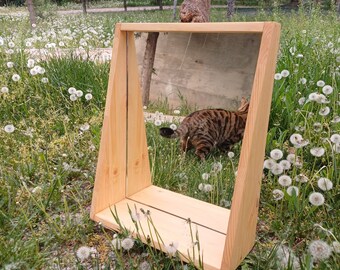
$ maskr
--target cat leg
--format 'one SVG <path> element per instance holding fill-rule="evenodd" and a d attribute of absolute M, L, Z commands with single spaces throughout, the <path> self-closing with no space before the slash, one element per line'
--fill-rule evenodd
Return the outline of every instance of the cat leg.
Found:
<path fill-rule="evenodd" d="M 229 141 L 224 141 L 223 143 L 218 145 L 217 147 L 220 151 L 225 152 L 231 151 L 230 150 L 232 147 L 232 143 Z"/>
<path fill-rule="evenodd" d="M 204 140 L 202 140 L 197 143 L 195 148 L 196 148 L 195 154 L 203 161 L 205 160 L 205 158 L 209 153 L 213 147 L 213 144 L 211 142 Z"/>

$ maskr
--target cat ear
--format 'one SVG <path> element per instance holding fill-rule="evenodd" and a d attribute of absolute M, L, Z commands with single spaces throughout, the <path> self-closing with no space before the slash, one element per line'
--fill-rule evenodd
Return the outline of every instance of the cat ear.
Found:
<path fill-rule="evenodd" d="M 241 98 L 241 103 L 240 107 L 241 107 L 247 104 L 248 102 L 246 98 L 244 97 Z"/>

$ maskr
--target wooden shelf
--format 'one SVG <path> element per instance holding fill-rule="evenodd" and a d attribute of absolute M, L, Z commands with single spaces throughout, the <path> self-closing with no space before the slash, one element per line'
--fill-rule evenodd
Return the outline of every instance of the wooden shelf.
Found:
<path fill-rule="evenodd" d="M 116 209 L 121 223 L 125 227 L 135 236 L 137 234 L 135 225 L 129 213 L 129 207 L 134 213 L 136 208 L 141 215 L 140 225 L 145 234 L 145 236 L 141 235 L 141 239 L 146 243 L 146 236 L 149 235 L 154 239 L 154 247 L 160 248 L 165 251 L 163 244 L 158 242 L 154 229 L 148 225 L 147 218 L 143 216 L 140 210 L 150 211 L 150 216 L 155 227 L 165 245 L 172 243 L 178 243 L 178 251 L 183 254 L 182 259 L 189 261 L 185 257 L 189 253 L 193 259 L 192 242 L 189 225 L 187 221 L 189 217 L 191 221 L 191 227 L 195 238 L 196 231 L 198 232 L 200 247 L 204 265 L 204 269 L 220 269 L 221 262 L 215 258 L 222 258 L 223 252 L 223 247 L 225 242 L 230 210 L 220 207 L 189 197 L 151 185 L 153 186 L 148 187 L 128 198 L 126 198 L 96 214 L 94 219 L 110 229 L 119 230 L 119 226 L 116 222 L 112 214 Z M 195 261 L 198 265 L 197 247 L 195 248 L 196 256 Z"/>

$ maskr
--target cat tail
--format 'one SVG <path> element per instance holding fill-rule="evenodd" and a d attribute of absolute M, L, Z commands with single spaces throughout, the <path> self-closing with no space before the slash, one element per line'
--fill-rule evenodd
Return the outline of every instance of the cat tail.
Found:
<path fill-rule="evenodd" d="M 160 131 L 160 135 L 166 138 L 176 138 L 180 136 L 180 133 L 175 130 L 172 129 L 167 127 L 163 127 L 158 131 Z"/>

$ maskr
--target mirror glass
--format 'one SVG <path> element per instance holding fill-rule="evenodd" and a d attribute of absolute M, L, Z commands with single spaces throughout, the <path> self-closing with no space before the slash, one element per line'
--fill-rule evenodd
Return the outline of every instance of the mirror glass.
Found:
<path fill-rule="evenodd" d="M 241 141 L 235 144 L 230 142 L 227 137 L 232 137 L 231 133 L 237 133 L 238 119 L 236 122 L 231 118 L 241 105 L 242 96 L 250 101 L 251 92 L 258 56 L 261 38 L 261 34 L 195 33 L 171 32 L 167 33 L 159 33 L 152 70 L 149 93 L 149 104 L 143 108 L 145 119 L 151 174 L 153 184 L 173 191 L 218 205 L 229 208 L 231 201 L 241 146 Z M 198 133 L 215 134 L 212 150 L 203 149 L 204 159 L 195 153 L 196 147 L 192 145 L 192 141 L 196 135 L 192 133 L 181 142 L 181 135 L 173 139 L 166 138 L 160 135 L 160 129 L 163 128 L 163 135 L 173 137 L 178 132 L 184 129 L 181 125 L 182 121 L 190 114 L 205 109 L 213 110 L 205 113 L 195 113 L 190 117 L 198 119 L 189 121 L 186 128 L 190 130 L 194 130 Z M 145 69 L 145 53 L 147 46 L 148 33 L 135 33 L 135 40 L 138 65 L 141 81 L 143 76 L 143 68 Z M 218 136 L 222 136 L 216 125 L 221 127 L 223 123 L 227 123 L 236 128 L 225 135 L 228 142 L 223 145 L 215 140 Z M 222 109 L 233 113 L 227 113 L 216 109 Z"/>

